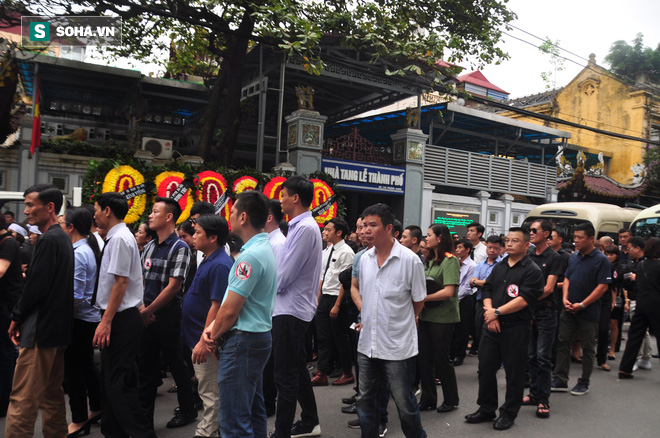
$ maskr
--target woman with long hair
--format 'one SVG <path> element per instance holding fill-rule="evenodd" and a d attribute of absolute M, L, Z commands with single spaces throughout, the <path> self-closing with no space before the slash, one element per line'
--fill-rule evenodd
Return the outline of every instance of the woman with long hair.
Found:
<path fill-rule="evenodd" d="M 97 273 L 97 266 L 100 261 L 100 251 L 96 238 L 91 236 L 92 216 L 86 208 L 75 208 L 67 211 L 61 226 L 71 239 L 74 249 L 75 262 L 74 279 L 74 317 L 72 342 L 65 352 L 65 370 L 72 420 L 68 427 L 68 438 L 89 434 L 91 425 L 100 419 L 101 409 L 99 373 L 94 361 L 93 337 L 101 316 L 99 309 L 91 304 Z M 89 397 L 89 413 L 87 402 Z"/>
<path fill-rule="evenodd" d="M 612 368 L 607 364 L 608 354 L 608 346 L 611 346 L 611 355 L 614 355 L 616 341 L 618 336 L 618 318 L 616 313 L 617 305 L 623 303 L 619 298 L 619 284 L 617 272 L 620 256 L 620 251 L 617 245 L 609 245 L 603 249 L 611 265 L 612 281 L 609 286 L 608 290 L 603 296 L 601 300 L 601 319 L 599 323 L 598 332 L 597 354 L 596 354 L 598 366 L 603 370 L 609 372 Z M 619 305 L 620 317 L 622 317 L 622 306 Z M 608 334 L 611 329 L 611 342 L 609 342 Z"/>
<path fill-rule="evenodd" d="M 426 240 L 426 247 L 429 252 L 428 264 L 425 273 L 428 283 L 430 278 L 436 283 L 432 283 L 437 290 L 428 290 L 424 308 L 419 316 L 419 367 L 422 392 L 419 406 L 421 411 L 436 409 L 437 403 L 437 390 L 435 380 L 436 376 L 441 380 L 444 402 L 437 408 L 437 412 L 448 412 L 458 407 L 459 401 L 456 378 L 453 364 L 450 360 L 450 346 L 454 329 L 459 320 L 458 286 L 460 282 L 460 263 L 453 253 L 454 245 L 448 229 L 445 225 L 435 224 L 428 229 Z"/>

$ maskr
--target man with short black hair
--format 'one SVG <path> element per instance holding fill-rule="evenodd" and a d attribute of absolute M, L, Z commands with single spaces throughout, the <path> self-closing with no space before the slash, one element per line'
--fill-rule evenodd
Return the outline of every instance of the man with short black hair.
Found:
<path fill-rule="evenodd" d="M 282 211 L 280 201 L 272 198 L 269 202 L 269 215 L 264 229 L 268 234 L 270 243 L 273 249 L 277 261 L 279 258 L 285 241 L 285 237 L 280 228 L 280 224 L 284 218 L 284 215 Z"/>
<path fill-rule="evenodd" d="M 139 251 L 137 243 L 123 220 L 129 209 L 128 203 L 124 196 L 118 193 L 108 192 L 98 196 L 95 206 L 95 222 L 106 239 L 99 267 L 98 283 L 95 294 L 92 299 L 102 311 L 102 318 L 97 327 L 92 343 L 101 350 L 102 404 L 102 416 L 101 431 L 105 437 L 126 436 L 145 438 L 152 438 L 156 436 L 140 403 L 137 386 L 138 378 L 138 371 L 136 362 L 140 337 L 143 327 L 139 309 L 143 302 L 143 293 L 142 272 Z"/>
<path fill-rule="evenodd" d="M 382 382 L 386 381 L 397 406 L 402 430 L 407 438 L 424 438 L 426 434 L 421 423 L 418 404 L 412 389 L 415 377 L 418 348 L 416 317 L 422 310 L 426 293 L 423 266 L 416 254 L 401 245 L 393 235 L 394 215 L 390 207 L 384 204 L 376 204 L 365 209 L 363 223 L 365 240 L 375 246 L 365 252 L 359 263 L 359 295 L 361 299 L 362 326 L 358 343 L 358 360 L 360 372 L 359 393 L 357 400 L 357 410 L 363 437 L 372 438 L 378 436 L 380 423 L 379 404 L 379 394 L 382 395 Z"/>
<path fill-rule="evenodd" d="M 203 215 L 215 215 L 216 213 L 214 205 L 209 202 L 203 201 L 198 201 L 193 204 L 190 211 L 190 219 L 195 219 Z"/>
<path fill-rule="evenodd" d="M 263 232 L 268 216 L 268 199 L 259 191 L 250 190 L 239 194 L 231 209 L 230 220 L 232 229 L 245 243 L 231 270 L 226 294 L 213 322 L 205 331 L 204 340 L 215 349 L 219 346 L 219 363 L 218 384 L 221 403 L 218 411 L 220 434 L 223 438 L 244 437 L 267 437 L 267 420 L 262 390 L 262 374 L 270 353 L 272 340 L 271 331 L 273 310 L 277 293 L 276 262 L 267 234 Z"/>
<path fill-rule="evenodd" d="M 400 240 L 401 237 L 403 232 L 403 224 L 397 219 L 395 219 L 393 225 L 393 235 L 396 240 Z"/>
<path fill-rule="evenodd" d="M 318 296 L 318 307 L 316 313 L 315 320 L 318 339 L 318 371 L 312 380 L 312 386 L 327 386 L 328 382 L 327 376 L 332 372 L 332 354 L 335 349 L 338 353 L 343 374 L 331 384 L 335 386 L 350 384 L 355 381 L 352 371 L 352 357 L 347 329 L 346 316 L 347 309 L 344 300 L 346 292 L 339 281 L 339 274 L 353 264 L 354 253 L 344 240 L 348 231 L 348 225 L 344 219 L 338 218 L 332 218 L 323 229 L 323 238 L 328 244 L 322 255 L 323 264 Z"/>
<path fill-rule="evenodd" d="M 229 231 L 227 221 L 221 216 L 206 214 L 194 219 L 194 232 L 193 237 L 195 248 L 206 256 L 198 267 L 191 285 L 184 298 L 182 306 L 181 332 L 184 344 L 192 353 L 192 363 L 198 383 L 198 392 L 204 406 L 203 417 L 196 427 L 195 437 L 217 437 L 219 400 L 217 380 L 219 367 L 217 358 L 210 354 L 202 337 L 204 329 L 214 320 L 223 299 L 227 286 L 229 274 L 233 263 L 230 257 L 225 251 L 225 245 Z"/>
<path fill-rule="evenodd" d="M 467 239 L 461 239 L 456 243 L 455 254 L 460 263 L 460 282 L 458 288 L 458 293 L 460 317 L 460 322 L 456 324 L 453 335 L 452 342 L 451 355 L 454 366 L 458 366 L 462 365 L 466 356 L 466 351 L 469 339 L 469 335 L 474 332 L 475 311 L 474 302 L 474 290 L 469 281 L 473 276 L 476 265 L 475 261 L 470 258 L 472 247 L 472 243 Z"/>
<path fill-rule="evenodd" d="M 408 225 L 404 230 L 401 236 L 400 241 L 401 244 L 417 254 L 424 265 L 425 259 L 421 252 L 420 248 L 420 244 L 422 240 L 423 236 L 422 230 L 419 226 L 415 225 Z"/>
<path fill-rule="evenodd" d="M 477 222 L 473 222 L 467 226 L 467 239 L 472 243 L 473 247 L 469 257 L 473 259 L 476 264 L 487 258 L 486 250 L 486 246 L 480 241 L 485 231 L 485 227 Z"/>
<path fill-rule="evenodd" d="M 277 268 L 277 295 L 272 321 L 275 380 L 278 392 L 277 409 L 274 436 L 278 438 L 285 438 L 301 436 L 317 436 L 321 433 L 315 397 L 306 363 L 305 352 L 305 334 L 318 306 L 317 295 L 322 263 L 322 243 L 318 226 L 309 209 L 313 198 L 314 187 L 312 182 L 301 176 L 294 176 L 289 178 L 282 184 L 281 197 L 282 212 L 290 217 L 288 233 Z M 301 406 L 301 420 L 293 424 L 297 400 Z"/>
<path fill-rule="evenodd" d="M 515 227 L 510 229 L 506 241 L 507 257 L 495 266 L 486 281 L 482 290 L 482 296 L 484 304 L 484 318 L 488 328 L 483 331 L 479 351 L 479 391 L 477 403 L 480 407 L 477 411 L 465 417 L 468 423 L 479 423 L 493 420 L 496 415 L 498 400 L 498 390 L 496 374 L 502 363 L 505 369 L 507 382 L 505 400 L 499 409 L 500 414 L 492 427 L 497 430 L 506 430 L 512 426 L 521 406 L 524 392 L 524 366 L 526 361 L 529 335 L 529 328 L 532 318 L 532 308 L 543 291 L 543 278 L 540 269 L 526 256 L 529 245 L 529 234 L 525 229 Z"/>
<path fill-rule="evenodd" d="M 631 234 L 629 228 L 625 227 L 620 229 L 618 233 L 619 241 L 619 246 L 621 253 L 619 260 L 619 265 L 627 265 L 630 261 L 630 257 L 628 249 L 628 243 L 631 237 Z"/>
<path fill-rule="evenodd" d="M 571 345 L 575 334 L 579 329 L 582 345 L 582 375 L 570 393 L 577 396 L 586 394 L 589 390 L 590 376 L 594 367 L 596 336 L 601 306 L 600 299 L 607 290 L 611 279 L 611 269 L 609 261 L 606 256 L 595 248 L 594 243 L 595 230 L 591 223 L 581 223 L 574 228 L 574 243 L 577 251 L 571 255 L 565 274 L 563 286 L 563 302 L 564 308 L 561 312 L 556 364 L 554 372 L 554 379 L 551 385 L 552 392 L 567 392 L 570 365 Z"/>
<path fill-rule="evenodd" d="M 153 240 L 146 245 L 142 254 L 144 285 L 144 303 L 140 310 L 145 326 L 140 343 L 138 362 L 140 373 L 140 397 L 149 421 L 153 424 L 155 399 L 160 380 L 160 352 L 163 352 L 176 385 L 180 411 L 167 424 L 168 429 L 185 426 L 195 420 L 198 414 L 194 406 L 194 396 L 190 373 L 183 359 L 180 337 L 181 319 L 181 296 L 186 274 L 190 263 L 191 253 L 187 244 L 176 235 L 175 225 L 182 211 L 179 203 L 171 198 L 156 197 L 152 212 L 149 216 L 149 227 L 158 233 L 158 240 Z"/>
<path fill-rule="evenodd" d="M 8 226 L 15 222 L 15 215 L 13 211 L 7 210 L 4 212 L 4 216 L 7 227 Z"/>
<path fill-rule="evenodd" d="M 528 255 L 542 271 L 544 279 L 544 287 L 543 294 L 539 297 L 533 312 L 532 332 L 529 347 L 529 354 L 530 394 L 523 400 L 523 404 L 537 406 L 536 416 L 540 418 L 547 418 L 549 414 L 549 399 L 551 391 L 552 371 L 552 353 L 556 330 L 557 320 L 553 294 L 555 290 L 558 277 L 563 274 L 563 262 L 561 258 L 548 244 L 548 239 L 552 232 L 552 224 L 546 220 L 535 220 L 530 227 L 530 242 L 536 246 L 530 249 Z"/>
<path fill-rule="evenodd" d="M 24 191 L 25 205 L 24 213 L 30 225 L 38 227 L 42 234 L 35 246 L 23 291 L 12 313 L 8 334 L 13 344 L 19 347 L 19 355 L 16 364 L 5 428 L 6 438 L 34 436 L 34 424 L 41 408 L 44 436 L 66 436 L 68 432 L 64 394 L 62 387 L 64 372 L 64 351 L 71 341 L 73 322 L 73 297 L 74 253 L 70 238 L 59 225 L 57 216 L 63 203 L 63 197 L 60 190 L 49 184 L 37 184 Z"/>

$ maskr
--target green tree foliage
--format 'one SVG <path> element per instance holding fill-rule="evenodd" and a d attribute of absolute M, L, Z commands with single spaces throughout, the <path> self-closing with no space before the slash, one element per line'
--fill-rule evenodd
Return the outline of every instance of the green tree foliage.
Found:
<path fill-rule="evenodd" d="M 255 43 L 270 45 L 290 56 L 301 56 L 305 61 L 305 69 L 311 74 L 319 74 L 323 69 L 321 38 L 331 35 L 343 46 L 359 51 L 391 75 L 412 75 L 432 88 L 440 82 L 443 72 L 436 62 L 439 58 L 455 64 L 470 58 L 477 67 L 506 59 L 506 55 L 498 45 L 503 28 L 516 16 L 506 6 L 506 0 L 181 0 L 10 0 L 36 13 L 94 15 L 102 14 L 121 16 L 123 20 L 123 48 L 113 51 L 114 55 L 152 62 L 157 49 L 171 50 L 175 56 L 166 61 L 167 70 L 175 75 L 181 72 L 199 74 L 205 77 L 209 90 L 209 104 L 202 122 L 199 154 L 205 157 L 213 144 L 218 122 L 222 132 L 216 144 L 220 149 L 223 164 L 230 164 L 241 118 L 240 94 L 247 51 Z"/>
<path fill-rule="evenodd" d="M 539 50 L 544 53 L 550 55 L 551 60 L 550 61 L 552 69 L 546 72 L 541 72 L 541 77 L 546 84 L 546 89 L 555 89 L 557 84 L 558 73 L 564 70 L 564 59 L 559 56 L 559 46 L 560 42 L 559 40 L 553 41 L 547 36 L 546 40 L 539 46 Z"/>
<path fill-rule="evenodd" d="M 660 43 L 654 50 L 649 47 L 645 47 L 643 41 L 643 34 L 639 33 L 633 41 L 631 45 L 622 40 L 614 42 L 611 47 L 609 53 L 605 58 L 605 61 L 610 64 L 612 72 L 631 81 L 637 81 L 640 74 L 644 74 L 653 82 L 660 83 Z"/>

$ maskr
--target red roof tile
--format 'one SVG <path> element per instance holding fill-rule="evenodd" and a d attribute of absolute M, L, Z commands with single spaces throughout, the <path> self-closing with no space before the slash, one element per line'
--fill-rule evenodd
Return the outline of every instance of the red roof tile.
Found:
<path fill-rule="evenodd" d="M 493 84 L 479 71 L 475 71 L 458 77 L 459 81 L 469 83 L 486 88 L 492 90 L 507 94 L 511 94 Z"/>

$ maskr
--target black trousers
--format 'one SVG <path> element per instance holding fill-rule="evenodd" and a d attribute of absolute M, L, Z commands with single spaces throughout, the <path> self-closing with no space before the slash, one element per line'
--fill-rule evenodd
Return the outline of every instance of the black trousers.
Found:
<path fill-rule="evenodd" d="M 315 318 L 318 341 L 319 359 L 319 369 L 329 375 L 333 370 L 333 345 L 338 352 L 338 357 L 343 373 L 348 375 L 352 375 L 352 361 L 351 346 L 347 329 L 347 312 L 346 305 L 342 303 L 337 318 L 330 318 L 330 312 L 336 303 L 337 297 L 329 295 L 323 294 L 318 305 Z"/>
<path fill-rule="evenodd" d="M 276 406 L 277 388 L 275 384 L 274 375 L 274 357 L 272 349 L 268 361 L 265 366 L 263 374 L 263 393 L 266 410 L 275 410 Z"/>
<path fill-rule="evenodd" d="M 437 406 L 437 386 L 435 382 L 436 376 L 440 379 L 445 403 L 452 404 L 457 406 L 459 402 L 456 377 L 453 364 L 450 360 L 449 352 L 452 332 L 456 323 L 436 323 L 424 321 L 419 321 L 419 354 L 418 358 L 422 392 L 420 402 L 424 406 Z"/>
<path fill-rule="evenodd" d="M 89 411 L 101 411 L 100 381 L 99 372 L 94 361 L 94 349 L 92 343 L 98 322 L 89 322 L 74 318 L 72 342 L 66 350 L 64 355 L 65 365 L 65 376 L 68 387 L 69 402 L 73 423 L 84 423 L 88 418 L 88 407 L 87 400 L 89 397 Z"/>
<path fill-rule="evenodd" d="M 623 357 L 620 363 L 619 370 L 624 372 L 631 373 L 638 354 L 646 333 L 649 328 L 656 334 L 656 339 L 658 342 L 658 349 L 660 350 L 660 310 L 660 296 L 654 295 L 652 296 L 638 296 L 635 310 L 630 327 Z"/>
<path fill-rule="evenodd" d="M 472 349 L 474 351 L 478 350 L 480 342 L 484 324 L 484 317 L 483 300 L 477 300 L 475 295 L 475 329 L 474 327 L 475 336 Z"/>
<path fill-rule="evenodd" d="M 516 417 L 521 406 L 524 393 L 524 383 L 525 375 L 524 368 L 527 358 L 529 335 L 529 324 L 501 327 L 501 333 L 491 332 L 485 324 L 482 334 L 481 342 L 479 346 L 479 361 L 478 374 L 479 386 L 477 403 L 482 411 L 495 412 L 498 406 L 498 391 L 496 374 L 503 362 L 506 375 L 506 386 L 505 401 L 500 407 L 500 414 L 512 420 Z"/>
<path fill-rule="evenodd" d="M 183 358 L 180 335 L 181 317 L 181 309 L 179 303 L 174 300 L 155 313 L 156 320 L 143 330 L 140 342 L 138 357 L 140 401 L 150 423 L 153 426 L 155 400 L 158 386 L 161 381 L 160 352 L 162 351 L 171 373 L 177 387 L 177 398 L 182 415 L 193 416 L 196 412 L 194 406 L 194 397 L 189 370 Z"/>
<path fill-rule="evenodd" d="M 141 438 L 152 438 L 156 436 L 141 406 L 137 388 L 138 372 L 136 360 L 142 326 L 142 320 L 138 308 L 131 308 L 116 314 L 112 322 L 109 346 L 101 350 L 101 377 L 102 381 L 101 394 L 103 417 L 102 415 L 101 431 L 104 436 L 110 438 L 124 437 Z"/>
<path fill-rule="evenodd" d="M 474 330 L 475 316 L 475 295 L 470 295 L 463 298 L 459 303 L 460 321 L 456 326 L 453 337 L 453 342 L 451 350 L 451 355 L 460 359 L 464 359 L 466 356 L 466 351 L 470 333 Z"/>
<path fill-rule="evenodd" d="M 301 420 L 305 425 L 314 426 L 319 423 L 316 401 L 311 383 L 311 378 L 306 366 L 305 335 L 310 324 L 290 315 L 280 315 L 273 317 L 272 327 L 275 381 L 278 393 L 277 406 L 277 412 L 274 436 L 282 438 L 291 438 L 291 429 L 295 416 L 297 401 L 301 406 Z"/>

